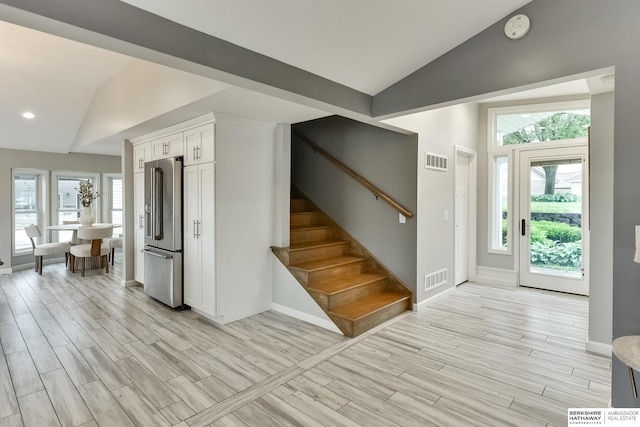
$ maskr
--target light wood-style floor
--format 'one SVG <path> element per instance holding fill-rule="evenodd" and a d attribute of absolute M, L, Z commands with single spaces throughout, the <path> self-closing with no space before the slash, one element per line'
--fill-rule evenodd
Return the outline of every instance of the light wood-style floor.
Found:
<path fill-rule="evenodd" d="M 610 390 L 610 359 L 584 353 L 588 301 L 584 298 L 521 288 L 466 284 L 420 313 L 408 313 L 352 340 L 271 311 L 223 326 L 214 326 L 190 311 L 173 311 L 148 298 L 140 288 L 122 288 L 120 275 L 121 267 L 117 262 L 109 275 L 93 270 L 84 278 L 67 272 L 61 264 L 45 265 L 42 277 L 29 270 L 0 277 L 0 426 L 277 426 L 500 426 L 566 426 L 567 407 L 602 407 L 608 405 Z"/>

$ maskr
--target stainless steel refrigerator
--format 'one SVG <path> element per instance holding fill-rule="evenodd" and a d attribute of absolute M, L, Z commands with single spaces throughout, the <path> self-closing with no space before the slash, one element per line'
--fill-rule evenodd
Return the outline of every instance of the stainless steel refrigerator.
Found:
<path fill-rule="evenodd" d="M 183 293 L 182 224 L 182 157 L 151 161 L 145 164 L 145 216 L 144 283 L 144 292 L 150 296 L 173 308 L 183 305 Z"/>

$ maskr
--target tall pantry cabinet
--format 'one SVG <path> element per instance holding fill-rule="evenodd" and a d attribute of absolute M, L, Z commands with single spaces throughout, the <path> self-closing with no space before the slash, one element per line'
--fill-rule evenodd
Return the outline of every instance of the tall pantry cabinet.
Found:
<path fill-rule="evenodd" d="M 205 314 L 213 317 L 217 317 L 217 298 L 215 262 L 216 258 L 215 245 L 215 182 L 214 151 L 214 124 L 210 123 L 185 132 L 185 152 L 183 182 L 184 192 L 183 212 L 184 224 L 183 229 L 184 251 L 184 299 L 185 303 Z"/>
<path fill-rule="evenodd" d="M 183 141 L 183 268 L 184 302 L 200 313 L 220 323 L 227 323 L 271 309 L 272 299 L 272 255 L 269 248 L 272 244 L 273 213 L 275 133 L 277 125 L 216 113 L 207 115 L 132 140 L 134 153 L 147 153 L 151 158 L 180 151 L 174 141 Z M 143 175 L 134 170 L 136 210 L 139 202 L 144 210 Z M 143 259 L 136 257 L 136 272 L 143 269 Z M 145 163 L 134 158 L 134 169 Z M 152 144 L 144 150 L 143 144 Z M 144 238 L 144 229 L 142 229 L 142 245 Z"/>

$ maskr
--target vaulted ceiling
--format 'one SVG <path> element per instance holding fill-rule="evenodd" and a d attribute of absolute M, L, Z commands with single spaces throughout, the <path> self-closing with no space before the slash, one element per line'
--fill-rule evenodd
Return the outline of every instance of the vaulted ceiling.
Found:
<path fill-rule="evenodd" d="M 425 1 L 421 0 L 341 1 L 280 0 L 239 2 L 234 0 L 124 0 L 124 2 L 175 22 L 277 60 L 369 95 L 375 94 L 462 43 L 531 0 L 495 0 L 480 3 L 476 0 Z M 138 135 L 161 122 L 140 113 L 130 121 L 110 118 L 113 123 L 100 123 L 101 134 L 92 131 L 105 99 L 121 96 L 120 104 L 128 102 L 126 93 L 115 93 L 109 89 L 127 77 L 143 61 L 147 67 L 167 67 L 85 44 L 0 21 L 0 78 L 3 82 L 0 109 L 0 125 L 3 130 L 0 147 L 62 152 L 72 151 L 119 154 L 119 139 Z M 248 84 L 214 81 L 209 77 L 173 70 L 168 81 L 159 80 L 148 91 L 179 92 L 181 87 L 200 88 L 193 96 L 167 103 L 164 111 L 148 111 L 168 124 L 205 109 L 284 122 L 295 122 L 335 114 L 335 110 L 279 98 Z M 0 8 L 0 20 L 15 21 L 5 8 Z M 37 117 L 29 121 L 20 117 L 25 110 L 33 110 Z M 140 85 L 151 84 L 142 79 Z"/>

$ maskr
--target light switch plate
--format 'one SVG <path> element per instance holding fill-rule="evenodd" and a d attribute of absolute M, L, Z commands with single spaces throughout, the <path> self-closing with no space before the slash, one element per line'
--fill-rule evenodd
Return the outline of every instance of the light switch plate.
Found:
<path fill-rule="evenodd" d="M 406 217 L 400 213 L 399 214 L 399 223 L 403 224 L 406 223 Z"/>
<path fill-rule="evenodd" d="M 444 221 L 448 221 L 449 219 L 449 212 L 448 210 L 444 210 L 443 215 L 443 219 Z"/>

